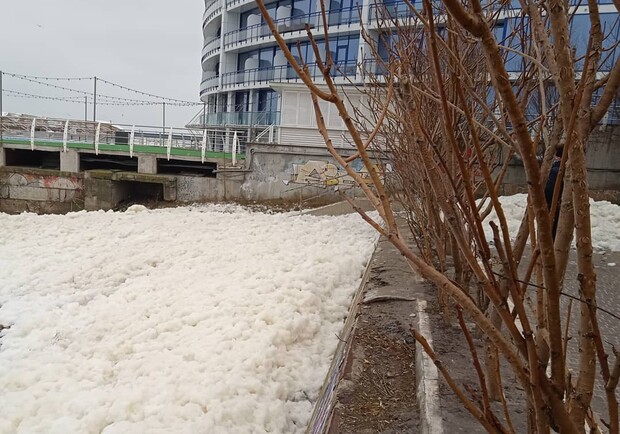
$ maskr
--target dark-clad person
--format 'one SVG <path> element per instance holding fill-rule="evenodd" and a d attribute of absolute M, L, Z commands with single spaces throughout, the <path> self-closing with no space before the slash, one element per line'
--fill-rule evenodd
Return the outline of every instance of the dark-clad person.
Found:
<path fill-rule="evenodd" d="M 545 188 L 545 194 L 548 210 L 550 211 L 551 209 L 555 185 L 558 177 L 560 168 L 563 151 L 563 147 L 558 147 L 556 151 L 549 174 L 549 176 Z M 555 215 L 553 216 L 552 235 L 555 239 L 559 217 L 563 185 L 561 185 Z"/>

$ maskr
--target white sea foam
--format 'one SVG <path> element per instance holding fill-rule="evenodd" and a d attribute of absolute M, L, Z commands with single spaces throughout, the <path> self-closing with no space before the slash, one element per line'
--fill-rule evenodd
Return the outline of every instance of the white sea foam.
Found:
<path fill-rule="evenodd" d="M 130 207 L 127 212 L 79 212 L 63 216 L 24 214 L 16 216 L 0 215 L 0 325 L 11 327 L 0 332 L 0 433 L 124 433 L 303 433 L 327 369 L 354 290 L 370 257 L 377 234 L 357 216 L 321 217 L 259 213 L 232 206 L 197 206 L 172 209 L 148 210 L 143 207 Z"/>

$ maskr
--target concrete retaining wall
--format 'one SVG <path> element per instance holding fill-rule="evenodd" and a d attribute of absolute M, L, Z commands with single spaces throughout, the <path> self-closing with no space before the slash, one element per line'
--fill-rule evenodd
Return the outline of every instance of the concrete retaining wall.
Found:
<path fill-rule="evenodd" d="M 324 146 L 311 147 L 307 146 L 261 145 L 254 145 L 248 149 L 248 172 L 245 177 L 245 181 L 241 187 L 241 195 L 244 200 L 251 201 L 280 200 L 287 201 L 314 198 L 320 198 L 325 201 L 337 201 L 341 199 L 335 190 L 335 186 L 326 186 L 324 181 L 320 180 L 321 174 L 317 174 L 317 181 L 295 182 L 295 165 L 304 165 L 310 162 L 319 162 L 323 164 L 337 165 Z"/>
<path fill-rule="evenodd" d="M 145 174 L 132 172 L 123 172 L 108 170 L 94 170 L 77 173 L 71 173 L 54 170 L 13 167 L 2 167 L 0 171 L 0 212 L 15 213 L 26 211 L 41 213 L 64 213 L 84 209 L 90 210 L 113 209 L 124 203 L 130 203 L 135 200 L 151 200 L 150 194 L 156 195 L 158 200 L 184 202 L 229 201 L 242 200 L 241 189 L 245 172 L 237 170 L 219 173 L 217 178 L 193 176 Z"/>
<path fill-rule="evenodd" d="M 596 128 L 591 134 L 587 151 L 588 182 L 593 198 L 601 200 L 608 200 L 615 203 L 620 203 L 620 126 L 609 126 Z M 506 172 L 503 185 L 503 194 L 511 194 L 527 191 L 527 185 L 524 171 L 521 161 L 515 158 Z"/>
<path fill-rule="evenodd" d="M 182 176 L 177 176 L 177 200 L 183 202 L 218 201 L 232 201 L 241 199 L 241 188 L 244 178 L 244 172 L 231 172 L 229 173 L 218 173 L 217 178 Z"/>
<path fill-rule="evenodd" d="M 71 173 L 54 170 L 21 168 L 0 168 L 0 212 L 17 213 L 26 211 L 56 213 L 62 213 L 82 209 L 84 205 L 84 183 L 83 174 L 77 173 Z"/>

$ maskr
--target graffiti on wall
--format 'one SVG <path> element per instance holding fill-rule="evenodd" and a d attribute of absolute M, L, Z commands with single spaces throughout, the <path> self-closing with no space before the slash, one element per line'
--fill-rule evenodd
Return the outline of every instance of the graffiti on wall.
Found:
<path fill-rule="evenodd" d="M 64 177 L 52 175 L 42 175 L 23 173 L 11 173 L 5 181 L 0 182 L 2 185 L 3 197 L 13 199 L 37 201 L 45 201 L 66 202 L 71 201 L 81 196 L 83 188 L 83 183 L 80 178 L 71 176 Z"/>
<path fill-rule="evenodd" d="M 78 190 L 82 189 L 82 182 L 80 178 L 72 176 L 64 177 L 52 175 L 38 175 L 23 173 L 12 173 L 9 177 L 8 185 L 25 186 L 41 188 L 52 188 L 70 190 Z"/>
<path fill-rule="evenodd" d="M 348 186 L 353 187 L 355 183 L 352 177 L 348 175 L 344 169 L 326 161 L 310 160 L 302 164 L 293 164 L 293 168 L 292 175 L 290 180 L 285 181 L 286 184 L 291 183 L 308 185 L 325 188 L 332 186 Z M 360 159 L 356 159 L 349 164 L 367 183 L 370 183 L 370 175 Z M 379 167 L 376 165 L 372 168 L 376 171 L 381 172 Z"/>

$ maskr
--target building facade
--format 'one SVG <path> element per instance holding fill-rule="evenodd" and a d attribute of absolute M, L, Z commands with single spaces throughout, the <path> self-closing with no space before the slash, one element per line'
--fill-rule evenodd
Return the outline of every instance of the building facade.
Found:
<path fill-rule="evenodd" d="M 296 74 L 288 65 L 284 55 L 279 49 L 255 2 L 251 0 L 206 0 L 203 21 L 204 46 L 202 52 L 202 82 L 200 88 L 200 98 L 207 106 L 205 124 L 210 125 L 246 125 L 257 126 L 280 125 L 289 121 L 282 117 L 281 87 L 276 90 L 277 84 L 293 84 L 298 82 Z M 329 5 L 329 27 L 330 35 L 329 48 L 336 64 L 334 68 L 336 80 L 345 83 L 349 77 L 355 79 L 359 68 L 357 61 L 361 56 L 360 31 L 360 21 L 369 9 L 364 5 L 361 17 L 356 2 L 352 0 L 332 0 Z M 307 24 L 316 29 L 321 28 L 320 3 L 315 0 L 277 0 L 266 5 L 281 33 L 295 53 L 299 42 L 299 49 L 315 75 L 320 74 L 312 65 L 314 56 L 308 41 L 305 29 Z M 324 50 L 324 40 L 318 39 L 318 43 Z"/>
<path fill-rule="evenodd" d="M 206 105 L 206 113 L 201 123 L 207 126 L 245 126 L 249 127 L 276 126 L 279 133 L 275 139 L 278 143 L 317 146 L 323 143 L 317 133 L 312 107 L 308 93 L 278 47 L 254 0 L 206 0 L 203 18 L 202 82 L 200 88 L 200 98 Z M 266 0 L 266 6 L 278 29 L 296 56 L 300 55 L 308 63 L 311 74 L 320 79 L 318 70 L 314 65 L 314 54 L 309 44 L 305 28 L 311 26 L 321 52 L 329 49 L 335 64 L 332 71 L 335 81 L 342 84 L 361 83 L 363 69 L 368 67 L 371 50 L 362 36 L 362 27 L 370 40 L 377 40 L 378 54 L 383 57 L 388 53 L 381 45 L 384 38 L 378 38 L 379 27 L 376 21 L 384 9 L 392 17 L 409 17 L 411 13 L 406 1 L 354 0 L 324 0 L 328 13 L 329 47 L 325 46 L 319 0 Z M 578 0 L 570 0 L 575 14 L 572 23 L 572 42 L 578 56 L 585 53 L 588 41 L 589 19 L 586 6 Z M 599 0 L 602 25 L 606 34 L 604 46 L 609 47 L 618 42 L 620 35 L 618 13 L 611 0 Z M 497 21 L 496 38 L 500 42 L 507 40 L 519 18 L 519 1 L 512 0 L 513 6 Z M 336 132 L 342 131 L 342 143 L 346 142 L 346 134 L 337 113 L 326 113 L 328 128 Z M 523 57 L 516 54 L 509 56 L 507 67 L 510 72 L 519 72 L 523 64 Z M 614 103 L 606 122 L 616 122 L 620 108 Z M 608 52 L 606 64 L 614 64 L 618 49 Z M 417 0 L 413 4 L 417 6 L 422 3 Z"/>

